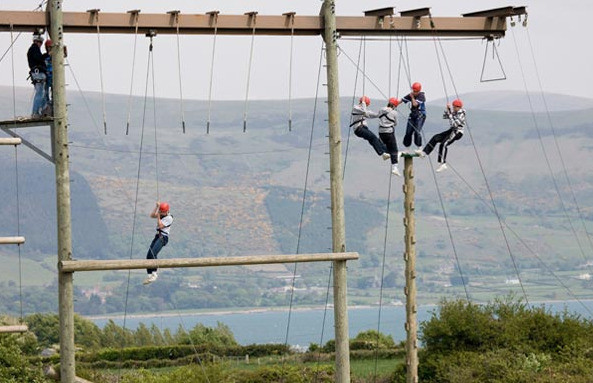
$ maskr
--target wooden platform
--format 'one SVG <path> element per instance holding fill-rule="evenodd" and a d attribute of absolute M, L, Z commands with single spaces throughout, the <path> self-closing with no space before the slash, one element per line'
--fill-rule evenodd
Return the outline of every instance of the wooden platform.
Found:
<path fill-rule="evenodd" d="M 24 117 L 17 117 L 16 119 L 6 120 L 0 121 L 0 129 L 11 128 L 21 128 L 41 126 L 46 126 L 51 125 L 53 121 L 53 117 L 42 117 L 38 118 Z"/>
<path fill-rule="evenodd" d="M 0 326 L 0 333 L 23 333 L 28 331 L 28 327 L 25 325 L 12 325 L 10 326 Z"/>

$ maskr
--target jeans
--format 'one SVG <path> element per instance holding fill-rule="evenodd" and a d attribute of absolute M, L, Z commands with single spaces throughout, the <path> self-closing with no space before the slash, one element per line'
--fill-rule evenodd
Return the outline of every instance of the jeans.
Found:
<path fill-rule="evenodd" d="M 381 155 L 387 151 L 385 144 L 371 131 L 365 126 L 360 126 L 354 130 L 355 135 L 364 139 L 368 141 L 370 145 L 371 145 L 378 155 Z"/>
<path fill-rule="evenodd" d="M 438 154 L 438 163 L 446 163 L 446 159 L 448 152 L 448 146 L 454 142 L 462 138 L 463 134 L 462 132 L 455 132 L 452 128 L 447 130 L 433 136 L 423 150 L 427 155 L 431 153 L 437 143 L 440 143 Z"/>
<path fill-rule="evenodd" d="M 408 121 L 405 135 L 403 141 L 403 145 L 406 147 L 410 147 L 412 140 L 412 136 L 414 139 L 414 144 L 418 147 L 422 147 L 422 134 L 421 136 L 423 126 L 426 119 L 426 115 L 422 114 L 416 115 L 410 115 Z"/>
<path fill-rule="evenodd" d="M 31 78 L 34 84 L 35 94 L 33 102 L 32 113 L 35 116 L 40 115 L 45 106 L 46 101 L 45 96 L 46 74 L 40 72 L 36 73 L 31 73 Z"/>
<path fill-rule="evenodd" d="M 391 163 L 393 164 L 397 164 L 398 162 L 398 149 L 395 135 L 392 131 L 392 133 L 379 133 L 380 138 L 385 145 L 386 145 L 387 151 L 390 154 L 391 158 Z"/>
<path fill-rule="evenodd" d="M 52 78 L 50 77 L 46 80 L 45 87 L 45 106 L 49 106 L 52 105 L 51 94 L 52 96 Z"/>
<path fill-rule="evenodd" d="M 168 236 L 164 235 L 156 234 L 151 244 L 147 254 L 146 259 L 157 259 L 157 256 L 163 247 L 167 245 L 168 241 Z M 157 269 L 147 269 L 147 273 L 150 274 L 157 271 Z"/>

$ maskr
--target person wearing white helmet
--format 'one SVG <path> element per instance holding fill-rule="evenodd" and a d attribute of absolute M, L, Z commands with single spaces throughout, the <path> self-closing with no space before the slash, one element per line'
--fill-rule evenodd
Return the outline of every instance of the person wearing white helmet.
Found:
<path fill-rule="evenodd" d="M 45 108 L 45 99 L 46 69 L 45 61 L 41 52 L 41 45 L 43 44 L 44 38 L 39 34 L 33 34 L 33 42 L 27 53 L 28 64 L 30 69 L 29 74 L 35 90 L 31 118 L 40 118 L 42 110 Z"/>
<path fill-rule="evenodd" d="M 169 213 L 170 207 L 167 202 L 157 202 L 155 207 L 149 216 L 152 218 L 156 218 L 157 220 L 156 234 L 151 244 L 146 257 L 148 259 L 157 259 L 157 256 L 163 247 L 167 245 L 169 236 L 170 227 L 173 221 L 173 217 Z M 156 268 L 147 268 L 148 277 L 144 280 L 143 284 L 149 284 L 155 281 L 158 277 Z"/>
<path fill-rule="evenodd" d="M 432 152 L 437 143 L 440 143 L 438 154 L 438 162 L 440 165 L 436 170 L 437 173 L 447 169 L 446 159 L 448 152 L 448 147 L 456 141 L 462 138 L 463 134 L 463 130 L 466 124 L 466 112 L 463 108 L 463 102 L 459 99 L 457 99 L 452 102 L 452 110 L 450 104 L 447 104 L 446 110 L 444 111 L 443 118 L 449 120 L 450 128 L 447 130 L 433 136 L 423 150 L 417 150 L 416 153 L 421 157 L 428 155 Z"/>
<path fill-rule="evenodd" d="M 378 155 L 382 157 L 385 161 L 391 157 L 390 156 L 385 145 L 373 132 L 368 129 L 367 118 L 376 118 L 378 114 L 369 110 L 368 107 L 371 103 L 370 98 L 366 96 L 362 96 L 360 99 L 358 104 L 353 107 L 351 114 L 351 123 L 350 125 L 354 130 L 355 135 L 368 141 Z"/>

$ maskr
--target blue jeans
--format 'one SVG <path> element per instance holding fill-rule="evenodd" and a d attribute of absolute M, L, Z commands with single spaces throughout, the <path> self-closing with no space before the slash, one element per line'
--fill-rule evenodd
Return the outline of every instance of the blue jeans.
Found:
<path fill-rule="evenodd" d="M 408 121 L 405 135 L 403 141 L 403 145 L 408 148 L 412 142 L 412 136 L 414 140 L 414 144 L 418 147 L 422 147 L 422 130 L 424 123 L 426 119 L 426 115 L 422 114 L 416 115 L 410 115 Z"/>
<path fill-rule="evenodd" d="M 361 126 L 354 130 L 355 135 L 364 139 L 368 141 L 370 145 L 371 145 L 378 155 L 382 155 L 387 150 L 385 145 L 374 133 L 364 126 Z"/>
<path fill-rule="evenodd" d="M 46 77 L 46 73 L 42 73 L 32 73 L 31 76 L 34 85 L 35 93 L 32 110 L 32 115 L 37 116 L 35 115 L 40 115 L 42 111 L 46 104 L 45 93 Z"/>
<path fill-rule="evenodd" d="M 163 247 L 167 245 L 168 241 L 168 236 L 164 235 L 156 234 L 151 244 L 147 254 L 146 259 L 157 259 L 157 256 Z M 156 269 L 147 269 L 147 273 L 149 274 L 158 270 Z"/>

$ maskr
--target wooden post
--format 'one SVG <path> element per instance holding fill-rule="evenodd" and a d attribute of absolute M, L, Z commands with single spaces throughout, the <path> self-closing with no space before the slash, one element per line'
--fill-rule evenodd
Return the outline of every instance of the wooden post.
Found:
<path fill-rule="evenodd" d="M 28 327 L 25 325 L 11 325 L 9 326 L 0 326 L 0 333 L 23 333 L 28 331 Z"/>
<path fill-rule="evenodd" d="M 58 250 L 58 261 L 70 260 L 72 255 L 71 226 L 70 185 L 68 138 L 67 129 L 68 125 L 66 105 L 63 27 L 62 0 L 50 0 L 50 34 L 53 43 L 51 53 L 53 68 L 53 107 L 54 119 L 53 150 L 55 157 Z M 73 306 L 73 274 L 59 272 L 58 276 L 60 331 L 60 373 L 62 383 L 75 383 L 74 317 Z"/>
<path fill-rule="evenodd" d="M 345 252 L 345 225 L 342 174 L 342 160 L 339 91 L 337 48 L 337 40 L 338 36 L 336 28 L 335 0 L 324 0 L 321 13 L 324 20 L 324 31 L 323 36 L 325 44 L 327 75 L 328 105 L 328 118 L 330 165 L 330 180 L 332 223 L 332 244 L 333 252 Z M 346 261 L 335 261 L 333 265 L 334 289 L 335 346 L 336 350 L 335 361 L 335 382 L 340 383 L 350 382 L 349 339 L 348 327 Z"/>
<path fill-rule="evenodd" d="M 407 335 L 406 344 L 406 383 L 418 383 L 418 361 L 417 336 L 416 274 L 415 267 L 416 252 L 415 254 L 415 231 L 414 200 L 415 190 L 413 168 L 413 160 L 412 156 L 404 156 L 404 186 L 403 184 L 405 217 L 404 216 L 405 238 L 405 254 L 404 252 L 406 286 L 404 291 L 406 296 L 406 322 L 405 327 Z"/>

